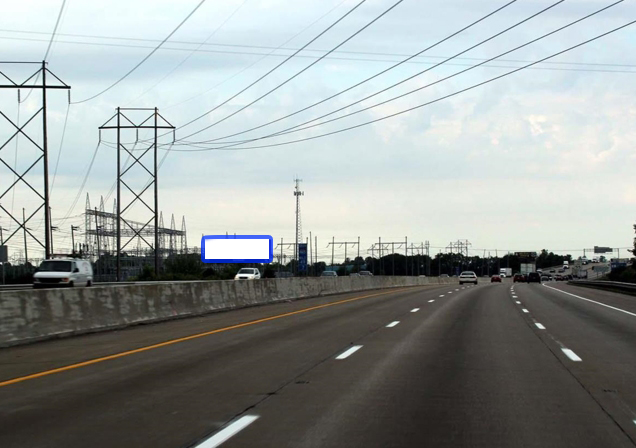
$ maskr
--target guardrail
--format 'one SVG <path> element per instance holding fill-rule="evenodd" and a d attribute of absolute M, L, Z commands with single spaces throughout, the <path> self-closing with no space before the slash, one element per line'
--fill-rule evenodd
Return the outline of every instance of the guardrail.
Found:
<path fill-rule="evenodd" d="M 602 281 L 580 280 L 576 280 L 574 281 L 569 281 L 568 284 L 579 286 L 587 287 L 610 290 L 620 292 L 631 294 L 636 294 L 636 284 L 632 283 L 617 282 L 611 281 Z"/>

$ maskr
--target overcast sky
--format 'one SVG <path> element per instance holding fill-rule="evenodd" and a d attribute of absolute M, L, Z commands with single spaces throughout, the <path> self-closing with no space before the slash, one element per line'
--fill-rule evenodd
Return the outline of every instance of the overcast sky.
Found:
<path fill-rule="evenodd" d="M 170 148 L 170 136 L 161 138 L 160 159 L 171 148 L 160 170 L 159 196 L 166 226 L 174 213 L 178 228 L 186 216 L 189 246 L 198 246 L 202 233 L 269 234 L 290 243 L 294 237 L 294 177 L 302 178 L 302 236 L 317 235 L 320 256 L 330 254 L 327 241 L 362 241 L 362 253 L 379 238 L 442 247 L 458 239 L 469 239 L 474 250 L 565 250 L 578 256 L 577 250 L 595 246 L 630 247 L 636 218 L 636 192 L 633 187 L 636 132 L 636 26 L 631 26 L 534 67 L 405 114 L 342 133 L 284 146 L 238 150 L 182 151 L 194 148 L 180 143 Z M 297 56 L 232 101 L 186 126 L 266 73 L 354 7 L 360 0 L 208 0 L 153 56 L 115 87 L 86 102 L 119 79 L 153 50 L 199 4 L 199 0 L 114 1 L 103 3 L 68 0 L 48 57 L 50 71 L 72 87 L 70 108 L 66 91 L 48 92 L 51 179 L 61 150 L 50 203 L 59 247 L 70 247 L 70 224 L 82 226 L 86 192 L 94 208 L 111 190 L 116 174 L 116 150 L 105 143 L 99 146 L 93 169 L 74 209 L 70 210 L 99 140 L 98 128 L 120 107 L 158 107 L 162 116 L 177 128 L 176 138 L 192 142 L 245 140 L 265 136 L 331 112 L 413 75 L 509 27 L 556 2 L 539 0 L 519 0 L 477 25 L 395 69 L 325 103 L 267 127 L 233 137 L 226 137 L 297 111 L 361 81 L 422 50 L 507 3 L 503 0 L 438 1 L 406 0 L 333 53 L 279 89 L 234 116 L 194 136 L 189 135 L 228 116 L 299 72 L 389 8 L 394 0 L 368 0 Z M 379 118 L 443 97 L 560 51 L 636 19 L 635 2 L 628 1 L 493 62 L 394 101 L 335 122 L 243 145 L 260 146 L 315 136 Z M 358 110 L 434 82 L 543 35 L 612 3 L 605 0 L 569 0 L 447 63 L 330 118 Z M 63 1 L 25 0 L 3 4 L 0 26 L 1 60 L 42 61 Z M 36 197 L 23 186 L 1 200 L 0 204 L 18 214 L 37 205 Z M 15 121 L 18 113 L 15 90 L 0 90 L 0 109 Z M 33 163 L 34 147 L 23 137 L 18 145 L 18 172 Z M 34 92 L 20 107 L 21 123 L 40 107 L 41 96 Z M 23 81 L 38 67 L 3 65 L 2 72 Z M 128 175 L 129 185 L 144 186 L 149 176 L 136 166 Z M 13 173 L 0 165 L 1 192 L 13 182 Z M 1 158 L 14 167 L 15 143 L 0 151 Z M 125 216 L 145 222 L 148 214 L 138 205 Z M 0 211 L 0 226 L 15 229 L 6 214 Z M 2 122 L 0 136 L 6 139 L 13 128 Z M 28 127 L 39 140 L 42 136 L 37 121 Z M 101 134 L 104 142 L 115 142 L 114 131 Z M 18 251 L 23 240 L 14 237 L 9 246 Z M 113 210 L 113 195 L 109 196 L 105 209 Z M 67 117 L 64 143 L 59 145 Z M 41 184 L 41 174 L 29 178 Z"/>

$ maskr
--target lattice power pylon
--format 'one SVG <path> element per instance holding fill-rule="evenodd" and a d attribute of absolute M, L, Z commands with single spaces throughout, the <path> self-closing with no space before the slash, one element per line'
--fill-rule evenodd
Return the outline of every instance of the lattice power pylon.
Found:
<path fill-rule="evenodd" d="M 46 62 L 0 62 L 0 89 L 8 89 L 17 90 L 18 108 L 18 117 L 21 90 L 42 90 L 41 105 L 23 124 L 16 123 L 1 110 L 0 129 L 0 165 L 9 170 L 0 170 L 0 208 L 18 227 L 4 239 L 4 244 L 23 233 L 26 248 L 27 235 L 44 249 L 45 258 L 51 257 L 51 232 L 49 196 L 47 120 L 47 90 L 69 90 L 71 88 L 46 68 Z M 28 214 L 22 219 L 5 206 L 8 193 L 19 185 L 27 186 L 30 196 L 23 201 L 29 208 Z M 41 66 L 22 82 L 16 82 L 7 74 L 4 67 L 10 63 L 13 68 L 20 64 L 36 64 Z M 20 136 L 26 144 L 24 148 L 20 148 L 20 162 L 25 168 L 18 168 L 16 159 L 12 165 L 7 149 L 13 141 L 17 146 Z M 31 227 L 26 225 L 39 214 L 43 217 L 44 227 L 41 231 L 35 230 L 36 224 Z M 36 130 L 32 124 L 38 122 L 37 117 L 41 118 L 41 138 L 36 136 Z M 53 84 L 47 84 L 47 74 L 53 78 Z M 36 173 L 36 167 L 42 170 L 42 177 Z M 34 197 L 35 201 L 30 200 Z"/>
<path fill-rule="evenodd" d="M 117 236 L 116 240 L 117 264 L 116 275 L 118 282 L 121 277 L 121 253 L 137 236 L 149 247 L 154 250 L 155 266 L 155 274 L 159 273 L 161 256 L 160 251 L 158 181 L 158 130 L 171 130 L 174 142 L 174 127 L 160 115 L 157 108 L 117 108 L 115 115 L 98 129 L 103 130 L 116 130 L 117 136 L 117 218 L 116 222 Z M 136 229 L 128 218 L 124 218 L 123 214 L 131 210 L 136 203 L 141 203 L 143 207 L 144 220 L 149 218 L 140 228 Z M 142 141 L 138 139 L 138 132 L 142 129 L 154 130 L 154 135 L 152 139 Z M 133 235 L 122 245 L 122 226 L 133 231 Z M 150 226 L 154 228 L 154 241 L 148 241 L 143 231 Z M 122 153 L 134 161 L 126 167 L 122 160 Z M 151 187 L 154 194 L 153 201 L 149 201 L 146 194 Z M 150 182 L 140 183 L 138 179 L 150 175 Z M 123 193 L 127 199 L 122 199 L 122 185 L 125 189 Z M 136 150 L 129 144 L 130 141 L 134 141 Z M 128 141 L 123 140 L 124 135 L 128 137 Z"/>

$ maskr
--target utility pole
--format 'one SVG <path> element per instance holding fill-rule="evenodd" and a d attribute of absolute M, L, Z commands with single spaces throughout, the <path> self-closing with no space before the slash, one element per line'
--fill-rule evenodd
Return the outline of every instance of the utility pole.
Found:
<path fill-rule="evenodd" d="M 332 236 L 332 244 L 331 242 L 332 250 L 331 267 L 333 267 L 334 263 L 334 254 L 335 244 L 334 246 L 335 237 Z M 329 243 L 327 247 L 328 249 L 329 245 Z"/>
<path fill-rule="evenodd" d="M 79 230 L 81 226 L 77 226 L 71 225 L 72 246 L 72 251 L 73 255 L 75 253 L 74 236 L 74 231 Z"/>
<path fill-rule="evenodd" d="M 314 275 L 318 276 L 317 275 L 317 271 L 318 267 L 317 268 L 318 258 L 318 251 L 317 240 L 317 236 L 315 236 L 314 239 L 315 256 Z"/>
<path fill-rule="evenodd" d="M 48 156 L 47 113 L 47 90 L 51 89 L 69 91 L 69 104 L 70 102 L 70 87 L 63 82 L 46 67 L 46 61 L 40 62 L 1 62 L 0 65 L 39 65 L 38 69 L 23 82 L 17 82 L 11 79 L 4 71 L 0 71 L 1 79 L 10 82 L 6 84 L 0 84 L 0 89 L 16 89 L 18 94 L 17 98 L 19 104 L 21 89 L 42 89 L 42 106 L 31 115 L 22 126 L 13 122 L 5 113 L 0 112 L 3 117 L 15 130 L 10 137 L 1 144 L 0 148 L 6 147 L 13 140 L 18 139 L 21 134 L 36 148 L 34 160 L 25 162 L 29 167 L 21 173 L 17 172 L 17 167 L 12 168 L 13 164 L 2 159 L 3 154 L 0 150 L 0 162 L 12 172 L 16 180 L 9 184 L 7 188 L 1 186 L 0 202 L 20 181 L 27 186 L 35 195 L 38 201 L 42 201 L 26 219 L 24 209 L 22 221 L 1 205 L 0 209 L 8 215 L 18 226 L 8 237 L 5 242 L 10 241 L 22 228 L 25 240 L 27 232 L 32 239 L 45 250 L 45 259 L 51 255 L 49 205 Z M 44 243 L 32 233 L 30 229 L 26 229 L 26 224 L 42 210 L 44 217 Z M 42 122 L 42 144 L 37 144 L 35 136 L 29 136 L 27 126 L 41 113 Z M 31 174 L 31 170 L 37 166 L 42 161 L 43 177 L 43 187 L 39 190 L 29 183 L 28 179 Z M 47 84 L 47 74 L 52 75 L 55 84 Z M 3 176 L 2 180 L 9 179 L 9 176 Z M 32 84 L 28 84 L 35 78 L 37 80 Z M 36 81 L 41 77 L 41 85 Z M 30 156 L 30 152 L 25 155 Z"/>
<path fill-rule="evenodd" d="M 51 232 L 51 257 L 55 256 L 54 255 L 53 237 L 53 231 L 58 231 L 59 229 L 59 227 L 55 226 L 50 226 Z"/>
<path fill-rule="evenodd" d="M 22 209 L 23 213 L 23 225 L 22 223 L 24 240 L 25 254 L 25 268 L 27 267 L 28 261 L 28 252 L 26 235 L 27 231 L 25 214 L 25 210 L 24 208 Z M 45 257 L 48 258 L 48 257 L 49 256 Z"/>
<path fill-rule="evenodd" d="M 344 264 L 345 274 L 346 272 L 347 248 L 348 244 L 354 247 L 360 243 L 358 242 L 335 242 L 334 238 L 332 236 L 332 243 L 329 243 L 327 247 L 331 246 L 332 248 L 332 265 L 333 267 L 334 259 L 334 248 L 336 244 L 338 244 L 340 249 L 344 244 L 345 250 L 345 256 L 343 266 Z M 359 247 L 358 249 L 358 254 L 359 252 Z"/>
<path fill-rule="evenodd" d="M 296 272 L 298 271 L 297 267 L 298 263 L 298 245 L 301 240 L 302 242 L 302 229 L 301 225 L 300 204 L 300 196 L 304 196 L 304 192 L 300 191 L 299 185 L 302 180 L 297 178 L 294 180 L 295 184 L 294 196 L 296 197 L 296 243 L 294 251 L 294 257 L 296 260 Z"/>
<path fill-rule="evenodd" d="M 162 129 L 172 131 L 174 143 L 175 137 L 175 128 L 158 112 L 158 108 L 128 108 L 116 107 L 116 113 L 105 123 L 99 129 L 101 138 L 101 130 L 116 130 L 117 148 L 117 159 L 116 238 L 116 275 L 117 281 L 121 281 L 121 253 L 129 243 L 136 239 L 141 239 L 154 253 L 154 261 L 155 275 L 159 275 L 160 262 L 159 231 L 158 162 L 158 131 Z M 137 148 L 142 155 L 136 156 L 122 141 L 122 130 L 130 136 L 133 131 L 136 138 L 140 129 L 154 130 L 152 142 L 145 148 Z M 146 210 L 150 212 L 150 218 L 141 228 L 137 228 L 122 215 L 134 205 L 137 201 L 141 202 Z M 137 187 L 131 183 L 139 176 L 125 175 L 137 165 L 151 176 L 150 182 Z M 153 231 L 154 241 L 150 242 L 141 234 L 152 222 L 154 227 Z M 126 243 L 122 245 L 122 224 L 132 231 L 132 235 Z M 122 166 L 121 154 L 123 150 L 134 161 L 126 167 Z M 144 193 L 153 186 L 153 207 L 143 197 Z M 122 202 L 122 184 L 132 196 L 125 206 Z M 152 161 L 144 160 L 144 156 L 152 151 Z M 136 147 L 141 141 L 137 138 L 135 143 Z"/>
<path fill-rule="evenodd" d="M 309 246 L 309 251 L 310 267 L 312 263 L 313 264 L 312 242 L 312 233 L 310 230 L 310 235 L 308 240 Z M 308 274 L 310 274 L 310 269 L 308 266 Z"/>
<path fill-rule="evenodd" d="M 5 282 L 5 265 L 6 261 L 2 260 L 2 283 L 4 286 Z M 3 231 L 4 230 L 0 225 L 0 247 L 3 246 L 4 246 Z"/>

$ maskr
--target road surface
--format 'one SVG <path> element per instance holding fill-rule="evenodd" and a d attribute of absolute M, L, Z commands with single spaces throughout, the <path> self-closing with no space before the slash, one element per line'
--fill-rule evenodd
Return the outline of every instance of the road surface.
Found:
<path fill-rule="evenodd" d="M 364 292 L 311 299 L 235 311 L 0 350 L 0 447 L 215 447 L 393 447 L 635 447 L 636 434 L 636 298 L 552 282 L 548 284 L 490 284 L 481 279 L 479 286 L 453 285 Z"/>

